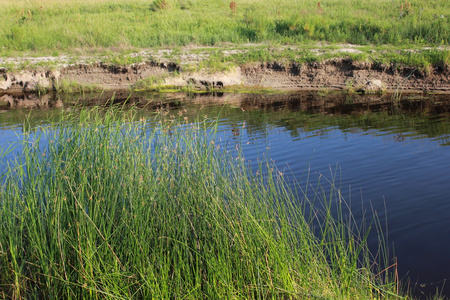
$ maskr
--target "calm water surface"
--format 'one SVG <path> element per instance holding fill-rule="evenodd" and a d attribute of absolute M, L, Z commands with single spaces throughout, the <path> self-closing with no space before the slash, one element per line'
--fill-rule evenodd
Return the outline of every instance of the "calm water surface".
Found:
<path fill-rule="evenodd" d="M 450 296 L 450 282 L 444 284 L 450 275 L 450 96 L 406 96 L 394 101 L 393 95 L 364 97 L 357 95 L 334 95 L 320 96 L 309 93 L 273 96 L 249 95 L 209 95 L 192 97 L 174 94 L 166 96 L 140 94 L 131 96 L 115 94 L 114 101 L 119 103 L 128 98 L 127 104 L 139 107 L 138 113 L 145 117 L 151 117 L 156 109 L 168 110 L 170 114 L 192 119 L 197 116 L 212 118 L 219 116 L 219 136 L 229 148 L 241 144 L 246 158 L 256 167 L 257 159 L 267 154 L 285 174 L 298 180 L 302 186 L 313 185 L 321 177 L 333 182 L 341 190 L 358 219 L 375 210 L 387 228 L 389 246 L 397 258 L 400 278 L 409 277 L 416 294 L 420 296 L 441 289 L 443 294 Z M 52 118 L 58 113 L 82 100 L 94 105 L 103 105 L 110 95 L 75 96 L 67 97 L 51 95 L 42 98 L 2 99 L 7 103 L 0 112 L 0 149 L 19 139 L 22 131 L 28 131 Z M 369 242 L 375 245 L 375 238 Z"/>

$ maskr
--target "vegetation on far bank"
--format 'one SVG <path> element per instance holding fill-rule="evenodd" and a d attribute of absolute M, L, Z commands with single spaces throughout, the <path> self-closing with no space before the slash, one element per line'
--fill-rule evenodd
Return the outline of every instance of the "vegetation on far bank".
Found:
<path fill-rule="evenodd" d="M 0 193 L 0 267 L 1 294 L 5 298 L 87 298 L 150 299 L 154 298 L 293 299 L 399 299 L 402 292 L 395 274 L 395 265 L 388 262 L 381 236 L 380 251 L 373 256 L 369 253 L 366 240 L 369 227 L 354 222 L 345 208 L 345 200 L 335 187 L 318 186 L 313 196 L 301 187 L 290 188 L 283 174 L 270 162 L 262 160 L 258 170 L 250 169 L 237 146 L 227 150 L 226 142 L 215 137 L 215 121 L 207 118 L 193 123 L 182 113 L 172 116 L 166 112 L 156 115 L 154 120 L 134 117 L 133 113 L 114 110 L 103 111 L 95 110 L 82 110 L 80 115 L 64 118 L 51 126 L 24 133 L 23 142 L 15 145 L 21 151 L 2 166 Z M 374 231 L 378 224 L 376 218 L 371 224 Z M 3 156 L 9 149 L 2 149 Z"/>
<path fill-rule="evenodd" d="M 266 44 L 239 45 L 235 44 L 229 44 L 218 47 L 173 47 L 164 50 L 156 49 L 114 51 L 110 49 L 105 49 L 97 53 L 84 53 L 74 52 L 52 57 L 36 57 L 30 56 L 26 57 L 4 58 L 1 66 L 11 72 L 30 69 L 54 69 L 69 65 L 102 63 L 120 66 L 124 66 L 151 61 L 166 61 L 174 63 L 183 71 L 197 71 L 201 70 L 212 73 L 230 70 L 234 67 L 253 62 L 275 62 L 287 65 L 291 64 L 318 63 L 335 58 L 345 58 L 353 61 L 369 63 L 382 66 L 409 67 L 414 67 L 427 73 L 434 67 L 446 68 L 450 66 L 450 48 L 440 48 L 418 47 L 414 49 L 402 49 L 397 47 L 384 45 L 380 46 L 366 46 L 321 43 L 317 45 L 302 45 L 274 46 Z"/>
<path fill-rule="evenodd" d="M 236 5 L 231 5 L 231 1 L 217 0 L 150 0 L 103 0 L 99 1 L 77 0 L 14 1 L 0 0 L 0 52 L 3 56 L 18 55 L 30 52 L 35 52 L 58 56 L 62 52 L 72 51 L 98 52 L 108 49 L 118 50 L 157 47 L 172 47 L 190 45 L 221 45 L 225 43 L 241 44 L 246 43 L 269 43 L 274 46 L 288 44 L 313 44 L 319 42 L 326 42 L 334 44 L 347 43 L 362 45 L 390 45 L 413 48 L 420 46 L 448 46 L 450 42 L 450 3 L 446 0 L 427 0 L 404 1 L 381 0 L 377 1 L 335 0 L 319 1 L 313 0 L 301 1 L 283 0 L 274 2 L 266 0 L 260 1 L 245 0 L 235 1 Z"/>

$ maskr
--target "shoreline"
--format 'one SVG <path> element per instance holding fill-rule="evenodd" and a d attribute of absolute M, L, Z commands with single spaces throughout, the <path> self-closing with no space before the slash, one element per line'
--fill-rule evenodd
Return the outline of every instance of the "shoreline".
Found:
<path fill-rule="evenodd" d="M 285 53 L 281 47 L 269 50 L 251 50 L 227 48 L 214 49 L 189 47 L 178 52 L 171 50 L 150 50 L 119 56 L 107 57 L 85 56 L 68 59 L 71 56 L 47 57 L 27 57 L 3 59 L 0 63 L 0 94 L 63 92 L 70 93 L 89 91 L 127 90 L 134 91 L 144 90 L 161 92 L 172 91 L 182 91 L 201 92 L 213 90 L 263 92 L 334 91 L 338 90 L 363 93 L 397 92 L 418 93 L 450 93 L 450 65 L 444 62 L 424 67 L 414 66 L 376 59 L 377 53 L 361 61 L 353 55 L 359 51 L 357 45 L 340 45 L 345 48 L 334 50 L 321 49 L 322 53 L 310 58 L 305 58 L 305 52 L 296 52 L 297 56 L 289 57 L 292 51 Z M 256 51 L 264 51 L 274 54 L 267 57 L 250 57 Z M 317 53 L 319 50 L 310 49 L 308 53 Z"/>

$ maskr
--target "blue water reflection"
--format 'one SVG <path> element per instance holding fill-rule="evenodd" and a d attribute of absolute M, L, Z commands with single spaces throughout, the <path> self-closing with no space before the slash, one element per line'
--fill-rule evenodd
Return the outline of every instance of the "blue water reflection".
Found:
<path fill-rule="evenodd" d="M 333 180 L 351 206 L 353 214 L 359 219 L 373 209 L 384 222 L 387 216 L 388 239 L 397 256 L 400 276 L 410 276 L 413 284 L 418 283 L 418 292 L 433 292 L 438 287 L 442 288 L 443 280 L 450 279 L 450 196 L 449 192 L 450 182 L 450 125 L 449 112 L 445 109 L 429 114 L 424 114 L 419 111 L 395 113 L 371 110 L 371 114 L 360 113 L 353 115 L 349 113 L 332 116 L 326 113 L 306 112 L 293 105 L 292 98 L 286 103 L 286 111 L 278 102 L 275 109 L 266 108 L 249 110 L 243 103 L 240 107 L 215 108 L 211 105 L 201 108 L 202 113 L 212 116 L 220 111 L 218 138 L 224 147 L 233 149 L 238 145 L 253 168 L 257 169 L 258 159 L 269 156 L 286 176 L 296 179 L 300 185 L 314 185 L 320 176 Z M 0 147 L 4 148 L 18 140 L 23 129 L 19 124 L 3 124 L 0 120 Z M 21 149 L 16 149 L 3 160 L 11 159 Z M 450 284 L 442 291 L 450 296 Z M 189 106 L 190 110 L 195 111 L 199 107 Z M 372 238 L 371 243 L 375 246 L 376 240 Z M 147 110 L 148 117 L 154 113 Z"/>

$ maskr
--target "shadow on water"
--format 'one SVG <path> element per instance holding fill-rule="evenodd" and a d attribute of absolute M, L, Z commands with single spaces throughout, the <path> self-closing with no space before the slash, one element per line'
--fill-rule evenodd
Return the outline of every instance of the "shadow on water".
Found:
<path fill-rule="evenodd" d="M 287 165 L 296 178 L 301 176 L 307 164 L 319 174 L 324 174 L 339 162 L 342 174 L 341 183 L 344 192 L 346 185 L 363 192 L 364 205 L 378 210 L 380 217 L 389 219 L 389 238 L 394 244 L 395 254 L 398 258 L 400 278 L 409 276 L 416 295 L 420 297 L 441 290 L 444 295 L 450 295 L 450 284 L 444 284 L 446 278 L 450 280 L 450 230 L 448 189 L 450 162 L 450 114 L 450 95 L 403 94 L 366 95 L 334 93 L 325 95 L 315 92 L 269 95 L 215 93 L 211 94 L 188 94 L 180 93 L 166 94 L 130 93 L 126 91 L 71 95 L 58 94 L 34 95 L 0 95 L 0 148 L 15 130 L 28 131 L 38 125 L 47 123 L 58 118 L 59 112 L 82 106 L 107 106 L 116 105 L 141 108 L 135 112 L 145 117 L 159 110 L 194 121 L 198 116 L 214 118 L 220 114 L 219 127 L 222 135 L 234 141 L 242 140 L 246 158 L 256 160 L 259 151 L 269 144 L 271 157 L 276 159 L 277 166 Z M 364 214 L 363 209 L 355 205 L 355 215 Z M 386 208 L 387 217 L 383 212 Z"/>
<path fill-rule="evenodd" d="M 341 114 L 391 110 L 393 106 L 401 110 L 410 111 L 426 111 L 437 113 L 448 112 L 450 95 L 444 94 L 404 94 L 400 95 L 386 94 L 363 95 L 334 92 L 322 95 L 316 91 L 280 94 L 244 94 L 222 93 L 207 93 L 199 94 L 173 93 L 167 94 L 123 91 L 114 91 L 78 94 L 46 94 L 42 95 L 34 94 L 8 94 L 0 95 L 0 110 L 5 110 L 21 108 L 36 109 L 70 107 L 75 105 L 96 106 L 125 103 L 139 107 L 146 107 L 150 109 L 179 107 L 188 104 L 215 105 L 228 104 L 248 110 L 255 109 L 273 109 L 282 108 L 327 114 Z"/>
<path fill-rule="evenodd" d="M 344 131 L 354 132 L 358 130 L 368 131 L 375 129 L 381 132 L 392 132 L 397 135 L 392 138 L 397 142 L 401 142 L 410 137 L 412 131 L 414 135 L 425 135 L 430 138 L 439 137 L 440 145 L 449 145 L 448 127 L 440 125 L 441 121 L 446 122 L 450 117 L 450 95 L 441 94 L 431 95 L 424 94 L 396 95 L 389 94 L 377 95 L 368 95 L 333 93 L 325 95 L 315 92 L 308 92 L 272 95 L 256 94 L 238 94 L 222 93 L 200 94 L 173 93 L 169 94 L 133 93 L 127 91 L 79 94 L 46 94 L 41 96 L 34 94 L 6 95 L 0 96 L 0 126 L 23 124 L 26 115 L 34 115 L 29 120 L 29 126 L 52 119 L 54 111 L 78 107 L 122 105 L 126 107 L 142 108 L 141 113 L 146 114 L 150 111 L 159 110 L 183 110 L 192 117 L 200 114 L 213 117 L 220 112 L 222 119 L 238 121 L 244 119 L 250 130 L 259 131 L 262 135 L 267 129 L 267 125 L 282 127 L 295 138 L 308 131 L 322 130 L 318 134 L 324 134 L 332 125 Z M 405 121 L 405 117 L 412 116 L 421 120 Z M 236 115 L 239 110 L 247 113 Z"/>

